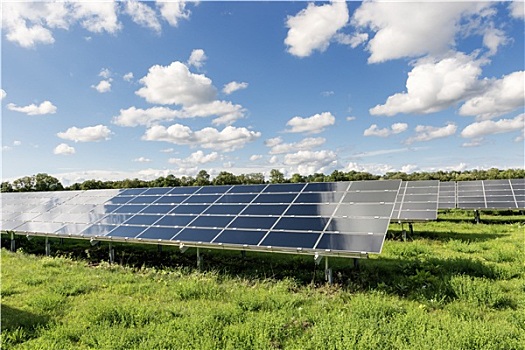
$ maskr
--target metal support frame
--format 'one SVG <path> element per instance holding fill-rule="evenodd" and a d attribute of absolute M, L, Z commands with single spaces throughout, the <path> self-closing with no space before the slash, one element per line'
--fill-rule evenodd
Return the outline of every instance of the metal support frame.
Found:
<path fill-rule="evenodd" d="M 200 269 L 201 269 L 202 265 L 203 258 L 200 254 L 200 248 L 197 247 L 197 268 Z"/>
<path fill-rule="evenodd" d="M 115 257 L 115 252 L 111 242 L 109 244 L 109 263 L 112 264 L 114 263 Z"/>
<path fill-rule="evenodd" d="M 480 214 L 479 210 L 475 209 L 477 210 L 474 210 L 474 216 L 475 222 L 476 224 L 480 224 Z"/>
<path fill-rule="evenodd" d="M 161 244 L 159 244 L 158 243 L 157 248 L 158 253 L 162 253 L 163 249 Z"/>
<path fill-rule="evenodd" d="M 359 259 L 355 258 L 353 260 L 353 264 L 354 268 L 357 268 L 355 269 L 359 268 Z"/>
<path fill-rule="evenodd" d="M 327 283 L 331 285 L 333 284 L 332 268 L 329 268 L 329 261 L 328 257 L 325 257 L 325 281 L 329 282 Z"/>
<path fill-rule="evenodd" d="M 404 224 L 405 223 L 401 222 L 402 236 L 403 241 L 406 241 L 407 239 L 406 229 L 404 228 Z"/>
<path fill-rule="evenodd" d="M 10 250 L 13 252 L 17 251 L 16 250 L 16 244 L 14 232 L 11 232 L 10 237 L 11 235 L 11 241 Z"/>
<path fill-rule="evenodd" d="M 413 230 L 413 223 L 411 222 L 409 223 L 409 227 L 410 235 L 412 236 L 414 231 Z"/>
<path fill-rule="evenodd" d="M 49 241 L 48 237 L 45 237 L 45 254 L 46 256 L 50 256 L 51 254 L 51 245 Z"/>

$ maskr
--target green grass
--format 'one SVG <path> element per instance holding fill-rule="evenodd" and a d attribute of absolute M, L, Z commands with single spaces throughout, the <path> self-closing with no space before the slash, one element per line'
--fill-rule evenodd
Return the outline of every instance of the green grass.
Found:
<path fill-rule="evenodd" d="M 414 233 L 407 242 L 396 239 L 386 240 L 382 254 L 360 262 L 359 267 L 354 269 L 352 260 L 330 258 L 336 284 L 325 285 L 322 269 L 314 264 L 312 257 L 250 253 L 205 250 L 202 270 L 196 268 L 195 252 L 189 249 L 185 254 L 165 246 L 160 253 L 155 246 L 115 245 L 118 264 L 107 264 L 107 244 L 93 247 L 86 241 L 52 241 L 53 257 L 44 257 L 43 239 L 18 237 L 19 250 L 14 254 L 2 248 L 1 264 L 1 327 L 2 349 L 429 349 L 525 349 L 525 217 L 482 214 L 482 225 L 472 224 L 471 212 L 441 212 L 439 221 L 414 225 Z M 393 236 L 399 236 L 400 225 L 390 225 Z M 4 248 L 8 242 L 5 236 L 2 241 Z"/>

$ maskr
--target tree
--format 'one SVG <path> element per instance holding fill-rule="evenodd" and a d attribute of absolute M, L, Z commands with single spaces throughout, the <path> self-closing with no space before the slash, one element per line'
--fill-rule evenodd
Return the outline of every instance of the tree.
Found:
<path fill-rule="evenodd" d="M 0 191 L 3 192 L 13 192 L 13 187 L 10 182 L 5 181 L 7 182 L 2 182 L 1 185 Z"/>
<path fill-rule="evenodd" d="M 301 183 L 305 182 L 306 178 L 298 173 L 294 173 L 290 179 L 290 182 L 293 183 Z"/>
<path fill-rule="evenodd" d="M 224 171 L 222 172 L 221 172 L 214 178 L 213 183 L 215 185 L 233 185 L 240 184 L 240 182 L 238 178 L 234 174 L 229 172 Z"/>
<path fill-rule="evenodd" d="M 270 172 L 270 183 L 284 183 L 285 181 L 284 174 L 280 171 L 276 169 L 272 169 Z"/>
<path fill-rule="evenodd" d="M 206 170 L 200 170 L 195 179 L 194 185 L 197 186 L 206 186 L 210 185 L 210 176 L 207 172 Z"/>
<path fill-rule="evenodd" d="M 51 191 L 64 190 L 63 186 L 58 179 L 54 177 L 44 173 L 40 173 L 35 175 L 30 176 L 26 176 L 15 180 L 12 186 L 14 190 L 23 192 L 34 191 Z"/>

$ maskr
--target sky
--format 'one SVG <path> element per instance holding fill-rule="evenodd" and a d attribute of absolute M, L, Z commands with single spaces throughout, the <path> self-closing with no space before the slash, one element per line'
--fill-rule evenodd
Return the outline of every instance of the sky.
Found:
<path fill-rule="evenodd" d="M 418 172 L 524 167 L 525 82 L 524 2 L 274 2 L 159 1 L 21 2 L 2 1 L 1 68 L 2 179 L 9 181 L 28 175 L 47 173 L 67 184 L 89 180 L 154 179 L 164 175 L 195 176 L 202 168 L 213 176 L 224 170 L 235 174 L 262 173 L 268 177 L 271 169 L 281 170 L 285 175 L 359 171 L 381 174 L 391 171 Z"/>

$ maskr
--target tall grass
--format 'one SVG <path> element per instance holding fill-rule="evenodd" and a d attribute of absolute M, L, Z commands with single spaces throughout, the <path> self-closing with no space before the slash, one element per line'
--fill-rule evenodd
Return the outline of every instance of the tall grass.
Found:
<path fill-rule="evenodd" d="M 383 254 L 361 261 L 357 270 L 348 259 L 331 259 L 336 285 L 324 284 L 323 273 L 313 262 L 313 258 L 281 255 L 249 254 L 245 257 L 235 252 L 204 251 L 205 263 L 202 270 L 195 269 L 195 255 L 167 249 L 160 253 L 154 247 L 117 246 L 117 256 L 124 264 L 107 264 L 107 247 L 92 247 L 79 241 L 62 246 L 54 242 L 54 257 L 43 257 L 43 245 L 36 239 L 22 244 L 22 248 L 16 254 L 2 249 L 1 293 L 2 349 L 429 349 L 525 349 L 525 296 L 524 227 L 521 219 L 513 223 L 498 223 L 496 219 L 486 224 L 476 225 L 454 213 L 442 215 L 439 222 L 414 225 L 415 232 L 408 242 L 386 240 Z M 398 225 L 392 225 L 391 231 L 399 230 Z"/>

